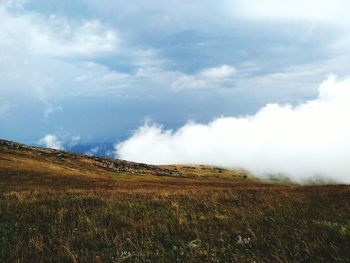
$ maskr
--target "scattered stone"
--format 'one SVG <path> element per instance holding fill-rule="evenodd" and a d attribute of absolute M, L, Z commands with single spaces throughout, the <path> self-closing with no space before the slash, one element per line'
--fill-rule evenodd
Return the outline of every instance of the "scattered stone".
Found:
<path fill-rule="evenodd" d="M 190 248 L 195 249 L 201 246 L 201 241 L 200 239 L 197 239 L 190 241 L 188 245 Z"/>
<path fill-rule="evenodd" d="M 250 243 L 251 241 L 250 237 L 243 237 L 239 235 L 238 234 L 236 243 L 239 245 L 246 245 Z"/>
<path fill-rule="evenodd" d="M 52 157 L 58 160 L 69 159 L 84 158 L 90 160 L 89 164 L 99 167 L 112 172 L 125 172 L 133 174 L 146 173 L 155 175 L 160 176 L 181 177 L 181 174 L 175 169 L 161 168 L 154 165 L 150 165 L 142 163 L 131 162 L 123 160 L 117 159 L 112 159 L 82 155 L 70 152 L 59 150 L 30 146 L 9 141 L 5 140 L 0 140 L 0 149 L 9 151 L 18 150 L 28 151 L 35 154 L 39 156 L 43 156 Z"/>

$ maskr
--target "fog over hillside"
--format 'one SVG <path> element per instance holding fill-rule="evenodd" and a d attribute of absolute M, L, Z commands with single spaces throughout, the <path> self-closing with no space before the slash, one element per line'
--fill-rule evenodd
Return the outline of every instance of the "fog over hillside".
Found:
<path fill-rule="evenodd" d="M 350 79 L 337 80 L 335 76 L 331 76 L 319 86 L 318 97 L 301 103 L 295 106 L 290 105 L 268 104 L 258 111 L 255 115 L 235 117 L 220 117 L 207 124 L 189 122 L 177 130 L 166 130 L 160 125 L 147 122 L 141 127 L 129 138 L 116 146 L 116 157 L 134 161 L 156 164 L 169 164 L 184 163 L 217 165 L 227 167 L 239 167 L 247 169 L 262 177 L 271 174 L 283 174 L 295 181 L 313 180 L 319 178 L 326 178 L 334 181 L 350 183 L 350 124 L 349 120 L 350 104 Z"/>

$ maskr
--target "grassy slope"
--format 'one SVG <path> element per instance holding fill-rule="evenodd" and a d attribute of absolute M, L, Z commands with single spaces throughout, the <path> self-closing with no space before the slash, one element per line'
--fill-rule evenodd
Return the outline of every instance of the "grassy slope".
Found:
<path fill-rule="evenodd" d="M 350 226 L 350 187 L 338 185 L 309 186 L 265 184 L 251 178 L 242 171 L 226 171 L 214 167 L 196 166 L 176 166 L 183 176 L 179 178 L 157 176 L 149 173 L 113 172 L 94 165 L 93 160 L 85 157 L 62 159 L 54 155 L 38 155 L 35 151 L 19 150 L 4 150 L 0 148 L 0 262 L 191 262 L 349 262 Z"/>

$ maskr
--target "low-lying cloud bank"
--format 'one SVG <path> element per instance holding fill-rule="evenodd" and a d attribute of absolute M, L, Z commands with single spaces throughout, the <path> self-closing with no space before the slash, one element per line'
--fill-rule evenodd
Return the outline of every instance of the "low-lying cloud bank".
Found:
<path fill-rule="evenodd" d="M 48 134 L 39 140 L 39 144 L 47 148 L 49 148 L 59 150 L 64 150 L 64 148 L 62 142 L 58 139 L 56 135 L 50 134 Z"/>
<path fill-rule="evenodd" d="M 295 181 L 313 180 L 319 178 L 324 178 L 338 182 L 350 183 L 350 79 L 339 81 L 333 76 L 331 76 L 320 85 L 318 97 L 295 106 L 274 104 L 268 104 L 252 116 L 238 117 L 221 117 L 207 124 L 188 123 L 178 130 L 164 130 L 161 125 L 146 123 L 135 132 L 132 137 L 122 142 L 116 146 L 116 157 L 134 161 L 156 164 L 173 164 L 184 163 L 216 165 L 226 167 L 238 167 L 247 169 L 259 176 L 264 176 L 274 174 L 283 174 Z"/>

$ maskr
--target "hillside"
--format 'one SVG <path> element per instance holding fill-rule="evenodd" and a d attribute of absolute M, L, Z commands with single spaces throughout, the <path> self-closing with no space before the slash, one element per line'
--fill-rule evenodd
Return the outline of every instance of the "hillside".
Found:
<path fill-rule="evenodd" d="M 345 185 L 314 185 L 278 184 L 274 182 L 261 182 L 243 170 L 227 170 L 216 167 L 183 165 L 173 166 L 155 166 L 124 161 L 92 157 L 61 151 L 32 147 L 0 139 L 0 262 L 349 262 L 350 254 L 348 247 L 350 240 L 350 187 Z"/>
<path fill-rule="evenodd" d="M 35 171 L 35 170 L 46 171 L 50 173 L 54 173 L 60 170 L 60 174 L 89 174 L 100 175 L 106 172 L 118 173 L 123 172 L 132 174 L 137 173 L 152 174 L 162 176 L 181 176 L 175 169 L 168 169 L 150 165 L 119 160 L 95 157 L 87 156 L 64 151 L 44 148 L 33 147 L 4 140 L 0 140 L 0 151 L 3 161 L 8 161 L 7 166 L 3 163 L 4 167 L 1 168 L 12 170 L 11 161 L 17 163 L 15 170 L 21 169 Z"/>

